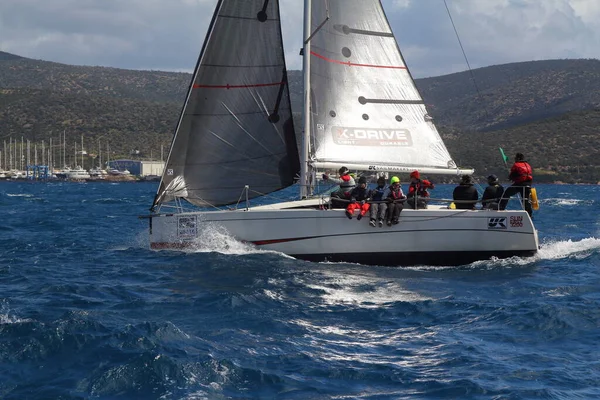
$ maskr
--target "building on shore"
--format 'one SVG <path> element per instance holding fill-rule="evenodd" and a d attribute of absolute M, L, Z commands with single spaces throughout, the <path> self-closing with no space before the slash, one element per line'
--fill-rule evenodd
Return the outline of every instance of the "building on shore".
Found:
<path fill-rule="evenodd" d="M 109 170 L 128 171 L 132 175 L 141 177 L 156 176 L 162 176 L 165 163 L 162 161 L 147 161 L 133 160 L 121 159 L 119 160 L 111 160 L 108 164 Z"/>

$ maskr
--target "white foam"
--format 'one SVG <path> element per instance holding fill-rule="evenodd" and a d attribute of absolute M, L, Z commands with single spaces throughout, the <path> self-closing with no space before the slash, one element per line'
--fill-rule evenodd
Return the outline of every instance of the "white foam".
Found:
<path fill-rule="evenodd" d="M 595 250 L 600 250 L 600 239 L 591 237 L 577 241 L 568 240 L 560 241 L 551 241 L 541 244 L 540 248 L 534 256 L 528 257 L 513 257 L 502 259 L 492 258 L 492 260 L 484 260 L 475 262 L 469 265 L 472 267 L 486 267 L 490 268 L 501 267 L 512 267 L 525 266 L 543 260 L 554 260 L 572 257 L 580 259 L 588 257 L 590 253 Z"/>
<path fill-rule="evenodd" d="M 591 205 L 594 203 L 594 200 L 588 199 L 584 200 L 575 198 L 547 198 L 539 201 L 543 205 L 549 205 L 568 206 Z"/>
<path fill-rule="evenodd" d="M 30 198 L 34 196 L 33 194 L 15 194 L 7 193 L 7 197 L 21 197 Z"/>
<path fill-rule="evenodd" d="M 542 244 L 535 258 L 549 260 L 567 258 L 572 256 L 580 258 L 588 256 L 591 251 L 600 250 L 600 239 L 592 237 L 576 241 L 569 240 L 561 241 L 553 241 Z"/>
<path fill-rule="evenodd" d="M 192 252 L 217 252 L 222 254 L 235 255 L 260 254 L 276 254 L 288 258 L 293 258 L 280 252 L 259 249 L 250 244 L 238 241 L 222 226 L 207 223 L 203 226 L 203 230 L 197 238 L 193 241 L 193 246 L 188 249 Z"/>
<path fill-rule="evenodd" d="M 31 321 L 28 319 L 22 319 L 15 316 L 10 315 L 10 312 L 8 302 L 5 298 L 0 304 L 0 325 L 9 324 L 13 324 L 25 322 Z"/>
<path fill-rule="evenodd" d="M 432 298 L 420 294 L 404 288 L 401 280 L 390 280 L 386 278 L 383 279 L 376 276 L 349 274 L 341 274 L 336 270 L 322 271 L 326 278 L 325 280 L 329 284 L 315 283 L 306 283 L 309 288 L 323 292 L 322 298 L 324 302 L 330 305 L 343 304 L 351 304 L 363 308 L 378 308 L 382 305 L 397 302 L 412 302 L 410 303 L 432 300 Z M 364 289 L 369 286 L 369 290 Z"/>

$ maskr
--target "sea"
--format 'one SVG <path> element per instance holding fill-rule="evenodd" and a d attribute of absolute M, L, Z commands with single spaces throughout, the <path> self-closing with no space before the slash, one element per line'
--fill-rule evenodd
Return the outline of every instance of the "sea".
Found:
<path fill-rule="evenodd" d="M 217 232 L 195 249 L 184 251 L 149 251 L 147 221 L 138 217 L 147 214 L 158 183 L 56 183 L 0 182 L 0 399 L 596 399 L 600 398 L 600 185 L 537 185 L 540 207 L 534 219 L 542 245 L 536 257 L 481 261 L 456 267 L 419 266 L 398 268 L 339 263 L 313 263 L 255 249 Z M 449 196 L 453 186 L 438 185 L 435 196 Z"/>

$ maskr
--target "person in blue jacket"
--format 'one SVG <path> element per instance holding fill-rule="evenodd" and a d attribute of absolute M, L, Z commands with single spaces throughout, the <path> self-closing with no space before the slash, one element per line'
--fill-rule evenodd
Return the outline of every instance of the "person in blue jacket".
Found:
<path fill-rule="evenodd" d="M 371 202 L 370 213 L 370 219 L 369 223 L 371 227 L 376 227 L 378 223 L 380 228 L 383 226 L 383 222 L 386 216 L 387 206 L 384 196 L 386 189 L 386 178 L 382 176 L 377 179 L 377 187 L 371 190 L 369 194 L 369 198 Z"/>

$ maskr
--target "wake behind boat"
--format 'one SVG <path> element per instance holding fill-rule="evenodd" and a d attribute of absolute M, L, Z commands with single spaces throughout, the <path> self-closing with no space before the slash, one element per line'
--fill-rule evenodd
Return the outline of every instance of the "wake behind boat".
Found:
<path fill-rule="evenodd" d="M 304 132 L 298 136 L 294 133 L 281 31 L 278 1 L 246 0 L 220 0 L 217 5 L 193 78 L 149 219 L 151 249 L 192 247 L 204 230 L 213 225 L 222 227 L 238 240 L 251 243 L 260 248 L 278 251 L 303 259 L 356 262 L 364 264 L 393 265 L 429 264 L 436 265 L 455 265 L 492 257 L 528 256 L 536 253 L 538 246 L 537 233 L 526 211 L 454 210 L 439 206 L 401 212 L 400 224 L 379 229 L 369 226 L 368 220 L 348 222 L 343 210 L 329 209 L 329 196 L 319 195 L 321 173 L 344 166 L 364 174 L 400 174 L 416 170 L 426 174 L 456 175 L 473 174 L 473 169 L 460 169 L 450 156 L 426 108 L 403 59 L 380 2 L 376 0 L 353 0 L 305 1 L 304 58 Z M 293 185 L 299 174 L 300 200 L 232 210 L 219 209 Z M 211 211 L 184 212 L 182 201 Z M 172 206 L 176 212 L 164 213 Z"/>

